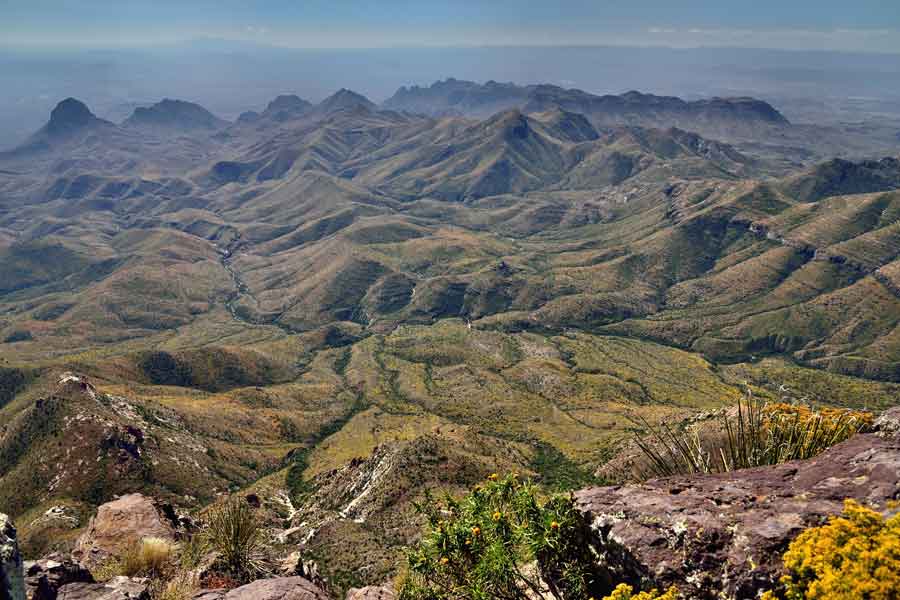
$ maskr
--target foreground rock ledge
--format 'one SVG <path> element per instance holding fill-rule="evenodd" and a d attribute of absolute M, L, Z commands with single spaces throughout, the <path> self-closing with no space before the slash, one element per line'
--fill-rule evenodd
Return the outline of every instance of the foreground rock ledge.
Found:
<path fill-rule="evenodd" d="M 682 593 L 695 599 L 732 598 L 755 598 L 759 590 L 773 588 L 781 572 L 781 554 L 801 529 L 822 524 L 830 516 L 842 512 L 844 499 L 851 498 L 888 514 L 888 500 L 900 498 L 900 438 L 885 427 L 877 434 L 860 434 L 813 459 L 725 474 L 664 478 L 637 485 L 591 488 L 575 493 L 577 505 L 590 521 L 604 555 L 611 580 L 637 583 L 650 580 L 664 586 L 677 585 Z M 888 413 L 900 418 L 897 408 Z"/>

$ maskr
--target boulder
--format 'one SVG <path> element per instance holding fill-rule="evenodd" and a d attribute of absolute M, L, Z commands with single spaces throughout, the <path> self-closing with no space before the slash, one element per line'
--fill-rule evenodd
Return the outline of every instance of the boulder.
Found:
<path fill-rule="evenodd" d="M 18 547 L 17 532 L 11 520 L 7 515 L 0 513 L 0 600 L 25 600 L 25 588 L 23 574 L 23 563 Z"/>
<path fill-rule="evenodd" d="M 346 600 L 395 600 L 396 596 L 392 588 L 388 586 L 368 586 L 363 588 L 353 588 L 349 590 L 346 596 Z"/>
<path fill-rule="evenodd" d="M 95 583 L 90 572 L 80 565 L 60 556 L 51 556 L 35 561 L 26 561 L 24 567 L 25 575 L 26 593 L 28 600 L 57 600 L 59 588 L 72 583 Z"/>
<path fill-rule="evenodd" d="M 72 583 L 61 587 L 57 596 L 59 600 L 150 600 L 148 580 L 120 576 L 103 583 Z"/>
<path fill-rule="evenodd" d="M 192 596 L 192 600 L 222 600 L 227 592 L 226 590 L 219 590 L 215 589 L 211 590 L 207 589 L 203 589 L 196 593 Z"/>
<path fill-rule="evenodd" d="M 900 405 L 887 410 L 880 415 L 873 424 L 874 429 L 879 436 L 890 438 L 900 438 Z"/>
<path fill-rule="evenodd" d="M 283 577 L 282 578 L 262 579 L 229 591 L 223 596 L 224 600 L 329 600 L 329 595 L 303 577 Z"/>
<path fill-rule="evenodd" d="M 111 556 L 121 555 L 127 547 L 146 537 L 153 537 L 171 540 L 175 539 L 175 527 L 165 507 L 156 503 L 153 499 L 139 494 L 129 494 L 100 506 L 84 532 L 77 540 L 73 556 L 77 560 L 89 568 L 100 564 Z"/>
<path fill-rule="evenodd" d="M 780 574 L 782 553 L 804 528 L 823 524 L 829 517 L 842 512 L 844 500 L 849 498 L 887 513 L 900 493 L 900 439 L 881 430 L 878 434 L 860 434 L 812 459 L 724 474 L 675 477 L 652 480 L 641 484 L 591 488 L 575 493 L 576 502 L 589 524 L 605 570 L 606 588 L 620 582 L 641 586 L 677 586 L 687 597 L 708 600 L 723 598 L 756 598 L 758 591 L 774 587 Z"/>
<path fill-rule="evenodd" d="M 282 561 L 280 569 L 280 574 L 286 577 L 297 576 L 303 577 L 322 589 L 326 589 L 327 585 L 325 579 L 320 575 L 318 565 L 315 561 L 305 560 L 300 552 L 292 552 Z"/>

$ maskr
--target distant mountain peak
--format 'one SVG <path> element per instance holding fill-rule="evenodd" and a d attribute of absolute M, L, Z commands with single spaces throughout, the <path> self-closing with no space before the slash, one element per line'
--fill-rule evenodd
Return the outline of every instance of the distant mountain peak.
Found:
<path fill-rule="evenodd" d="M 366 97 L 358 93 L 346 88 L 342 88 L 335 93 L 324 100 L 319 104 L 319 108 L 329 112 L 348 109 L 362 108 L 374 110 L 378 107 Z"/>
<path fill-rule="evenodd" d="M 47 132 L 53 135 L 69 132 L 90 124 L 97 118 L 84 103 L 74 98 L 70 97 L 57 104 L 55 108 L 51 111 L 50 119 L 47 125 Z"/>
<path fill-rule="evenodd" d="M 278 96 L 269 103 L 265 111 L 266 114 L 272 114 L 283 111 L 294 112 L 298 112 L 303 111 L 311 107 L 311 103 L 294 94 L 283 94 Z"/>
<path fill-rule="evenodd" d="M 122 125 L 129 127 L 173 127 L 181 129 L 214 129 L 222 126 L 226 123 L 198 104 L 182 100 L 165 98 L 159 102 L 149 107 L 138 107 Z"/>

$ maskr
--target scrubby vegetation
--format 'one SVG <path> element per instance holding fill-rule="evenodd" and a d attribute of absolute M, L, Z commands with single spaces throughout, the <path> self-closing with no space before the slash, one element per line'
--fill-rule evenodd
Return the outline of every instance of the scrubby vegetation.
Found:
<path fill-rule="evenodd" d="M 678 600 L 678 596 L 674 587 L 664 592 L 660 592 L 654 589 L 654 590 L 643 592 L 635 592 L 632 586 L 625 584 L 619 584 L 610 595 L 606 596 L 603 600 Z"/>
<path fill-rule="evenodd" d="M 158 538 L 149 537 L 130 547 L 120 556 L 112 558 L 99 568 L 94 574 L 97 579 L 103 581 L 118 576 L 162 578 L 168 576 L 171 572 L 176 555 L 176 546 L 170 541 Z"/>
<path fill-rule="evenodd" d="M 707 424 L 694 424 L 682 430 L 664 423 L 657 427 L 641 419 L 649 434 L 634 440 L 646 459 L 640 474 L 645 477 L 700 473 L 727 472 L 745 468 L 779 464 L 792 460 L 810 458 L 866 429 L 872 425 L 873 415 L 867 412 L 826 408 L 813 409 L 806 406 L 781 403 L 768 403 L 749 393 L 745 401 L 739 401 L 734 409 L 723 411 L 712 428 Z"/>
<path fill-rule="evenodd" d="M 591 597 L 591 573 L 592 555 L 585 524 L 569 498 L 557 495 L 541 503 L 534 485 L 513 474 L 503 478 L 492 475 L 489 482 L 478 486 L 461 501 L 447 497 L 440 503 L 430 496 L 418 507 L 427 519 L 428 527 L 424 540 L 408 555 L 409 573 L 403 584 L 400 597 L 404 600 L 483 600 L 491 598 L 517 599 L 536 598 L 579 600 Z"/>
<path fill-rule="evenodd" d="M 887 519 L 877 512 L 848 499 L 843 515 L 834 517 L 824 526 L 807 529 L 793 541 L 784 556 L 786 574 L 781 580 L 784 590 L 766 593 L 765 600 L 846 600 L 857 599 L 880 600 L 895 600 L 900 597 L 900 514 Z"/>

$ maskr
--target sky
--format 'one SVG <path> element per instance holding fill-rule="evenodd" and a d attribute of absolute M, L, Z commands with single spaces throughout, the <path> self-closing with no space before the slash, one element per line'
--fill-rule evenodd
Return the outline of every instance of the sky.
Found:
<path fill-rule="evenodd" d="M 713 46 L 813 50 L 832 50 L 900 53 L 900 0 L 601 0 L 319 0 L 0 0 L 0 44 L 7 46 L 54 46 L 111 47 L 159 45 L 205 38 L 225 39 L 299 48 L 366 48 L 415 46 L 572 45 L 668 46 L 680 48 Z"/>

